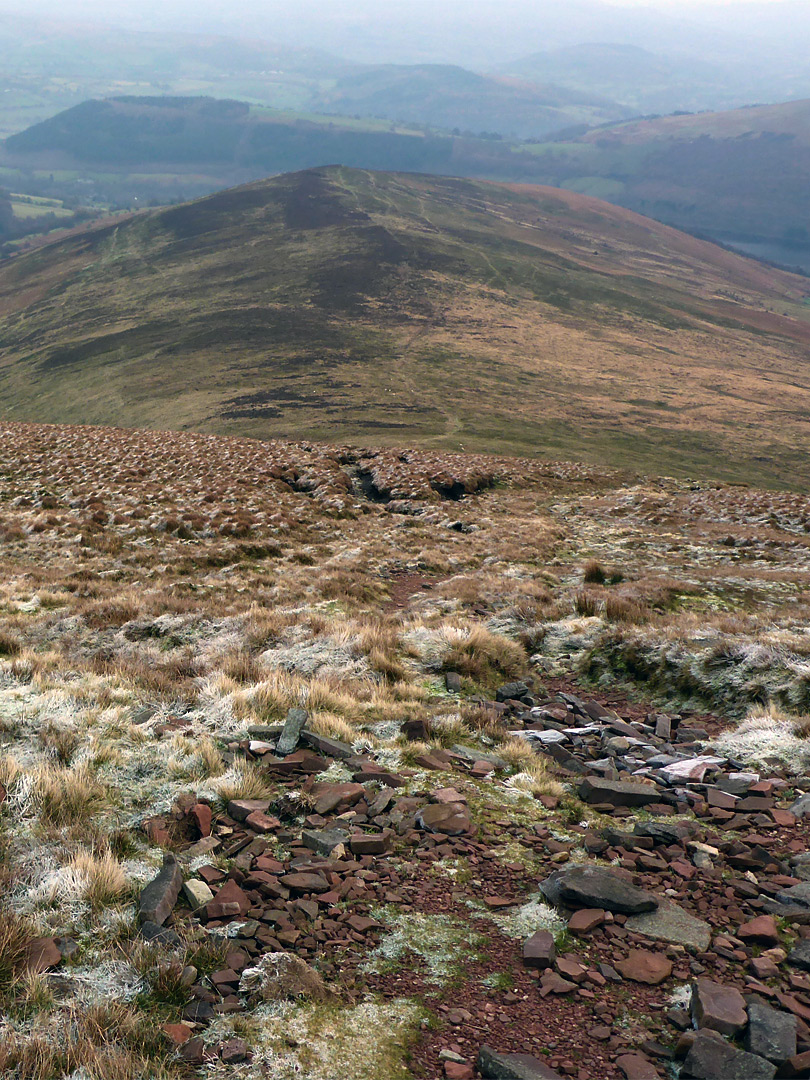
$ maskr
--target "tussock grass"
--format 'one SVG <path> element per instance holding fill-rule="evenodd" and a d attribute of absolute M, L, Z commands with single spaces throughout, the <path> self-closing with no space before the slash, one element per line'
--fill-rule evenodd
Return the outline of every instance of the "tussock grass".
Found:
<path fill-rule="evenodd" d="M 10 1080 L 48 1080 L 79 1073 L 93 1080 L 174 1080 L 182 1075 L 182 1069 L 167 1060 L 168 1042 L 153 1019 L 124 1004 L 112 1003 L 106 1005 L 64 1010 L 53 1021 L 30 1033 L 10 1032 L 0 1044 L 0 1074 Z"/>
<path fill-rule="evenodd" d="M 583 566 L 583 580 L 585 584 L 591 584 L 604 585 L 608 579 L 605 571 L 601 564 L 595 559 L 591 559 Z"/>
<path fill-rule="evenodd" d="M 478 624 L 462 630 L 444 631 L 449 646 L 443 657 L 442 669 L 446 671 L 456 671 L 483 686 L 492 687 L 496 682 L 517 678 L 527 673 L 527 659 L 525 651 L 521 645 L 502 635 L 493 633 Z"/>
<path fill-rule="evenodd" d="M 96 779 L 88 766 L 84 764 L 68 769 L 46 764 L 35 770 L 32 794 L 41 821 L 51 826 L 63 826 L 87 823 L 100 811 L 110 808 L 112 800 L 110 790 Z"/>
<path fill-rule="evenodd" d="M 24 971 L 27 948 L 37 935 L 32 925 L 28 920 L 6 908 L 0 908 L 0 999 L 4 999 L 15 989 Z"/>
<path fill-rule="evenodd" d="M 61 900 L 81 899 L 88 901 L 93 908 L 102 908 L 119 900 L 128 894 L 130 887 L 124 870 L 118 859 L 109 850 L 97 855 L 89 850 L 79 850 L 53 878 L 50 888 L 50 899 L 57 903 Z"/>
<path fill-rule="evenodd" d="M 267 777 L 260 772 L 259 768 L 248 762 L 237 762 L 231 769 L 211 781 L 210 785 L 225 806 L 228 801 L 236 799 L 258 799 L 270 797 L 273 793 L 273 786 Z"/>
<path fill-rule="evenodd" d="M 69 765 L 80 743 L 79 733 L 72 729 L 48 720 L 40 729 L 38 736 L 40 743 L 58 763 L 64 766 Z"/>

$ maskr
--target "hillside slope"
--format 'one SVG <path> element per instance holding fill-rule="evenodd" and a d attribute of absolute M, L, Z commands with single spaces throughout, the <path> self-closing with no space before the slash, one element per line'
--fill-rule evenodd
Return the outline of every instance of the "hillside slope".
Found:
<path fill-rule="evenodd" d="M 603 197 L 681 228 L 697 231 L 732 243 L 756 241 L 785 245 L 780 261 L 789 265 L 810 265 L 810 221 L 808 217 L 807 193 L 810 182 L 810 99 L 720 112 L 679 115 L 625 123 L 592 131 L 566 142 L 549 143 L 535 148 L 547 180 Z M 791 259 L 790 245 L 807 248 Z"/>
<path fill-rule="evenodd" d="M 0 266 L 0 394 L 7 419 L 183 428 L 225 433 L 549 453 L 635 466 L 800 486 L 810 413 L 810 377 L 805 360 L 810 334 L 806 281 L 762 266 L 597 200 L 552 189 L 325 168 L 264 181 L 76 235 Z"/>

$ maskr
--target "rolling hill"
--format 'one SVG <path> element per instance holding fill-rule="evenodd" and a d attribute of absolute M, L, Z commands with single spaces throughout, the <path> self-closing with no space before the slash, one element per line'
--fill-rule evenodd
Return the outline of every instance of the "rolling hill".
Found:
<path fill-rule="evenodd" d="M 810 270 L 810 217 L 807 194 L 810 183 L 810 99 L 720 112 L 679 115 L 624 123 L 581 134 L 571 139 L 534 147 L 546 181 L 602 197 L 675 226 L 744 247 L 787 265 L 801 265 Z"/>
<path fill-rule="evenodd" d="M 434 446 L 575 457 L 634 467 L 802 487 L 810 414 L 808 284 L 598 200 L 558 190 L 412 175 L 391 175 L 331 167 L 275 178 L 77 234 L 0 265 L 0 393 L 6 419 L 180 428 L 246 435 Z"/>
<path fill-rule="evenodd" d="M 521 138 L 534 138 L 580 123 L 590 126 L 628 117 L 633 113 L 602 96 L 554 86 L 539 86 L 523 80 L 480 75 L 452 65 L 382 65 L 341 76 L 331 88 L 313 99 L 313 107 L 333 112 L 377 116 L 397 121 L 424 124 L 439 129 L 498 133 Z"/>

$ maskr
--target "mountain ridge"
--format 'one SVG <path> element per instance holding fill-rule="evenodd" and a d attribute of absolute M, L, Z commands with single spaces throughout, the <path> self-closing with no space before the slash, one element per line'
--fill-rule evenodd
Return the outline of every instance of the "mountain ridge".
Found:
<path fill-rule="evenodd" d="M 598 200 L 555 189 L 326 167 L 252 184 L 66 238 L 0 266 L 0 387 L 8 419 L 184 428 L 222 433 L 379 442 L 585 458 L 650 469 L 665 462 L 670 470 L 795 487 L 810 410 L 810 384 L 801 365 L 810 337 L 807 283 Z M 740 416 L 733 423 L 727 416 L 732 398 Z"/>

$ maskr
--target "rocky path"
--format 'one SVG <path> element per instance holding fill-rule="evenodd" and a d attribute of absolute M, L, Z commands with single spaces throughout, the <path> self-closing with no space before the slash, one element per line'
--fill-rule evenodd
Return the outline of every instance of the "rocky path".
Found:
<path fill-rule="evenodd" d="M 391 771 L 373 755 L 309 732 L 303 712 L 292 709 L 284 728 L 254 729 L 228 753 L 253 760 L 277 784 L 274 798 L 231 801 L 224 815 L 190 795 L 176 804 L 174 815 L 145 823 L 152 840 L 171 850 L 159 879 L 141 897 L 142 932 L 171 948 L 178 939 L 171 925 L 189 917 L 229 940 L 225 967 L 190 985 L 188 1002 L 169 1031 L 189 1065 L 250 1060 L 248 1043 L 206 1040 L 206 1026 L 219 1015 L 243 1012 L 269 992 L 265 958 L 287 953 L 350 1000 L 368 993 L 422 1001 L 434 1017 L 411 1050 L 414 1076 L 654 1080 L 673 1075 L 714 1080 L 810 1076 L 810 796 L 810 781 L 753 773 L 705 746 L 720 724 L 717 718 L 656 714 L 615 697 L 586 701 L 561 684 L 550 698 L 538 701 L 525 683 L 501 687 L 497 701 L 484 704 L 501 725 L 528 740 L 570 787 L 571 796 L 541 796 L 528 811 L 503 782 L 498 754 L 461 746 L 415 754 L 412 765 Z"/>

